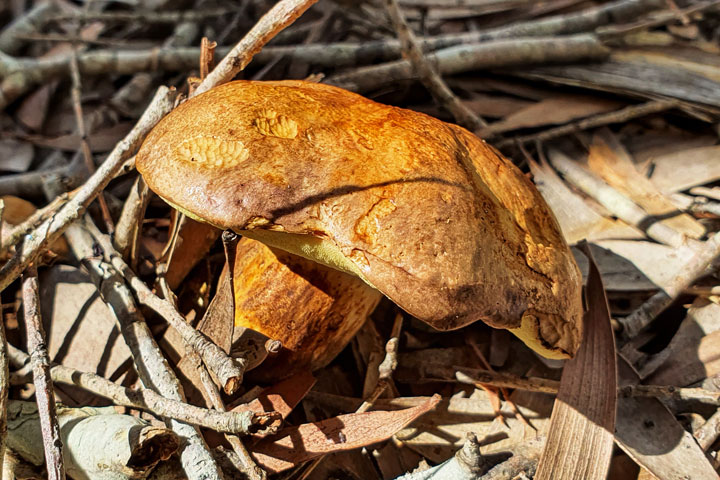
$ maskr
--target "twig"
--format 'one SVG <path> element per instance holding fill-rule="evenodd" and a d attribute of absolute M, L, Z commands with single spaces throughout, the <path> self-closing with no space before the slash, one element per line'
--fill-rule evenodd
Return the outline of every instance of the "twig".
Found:
<path fill-rule="evenodd" d="M 233 78 L 238 73 L 243 70 L 261 48 L 280 31 L 292 23 L 318 0 L 280 0 L 265 14 L 202 82 L 195 91 L 195 95 L 202 93 L 217 85 L 225 83 Z"/>
<path fill-rule="evenodd" d="M 473 113 L 449 88 L 424 56 L 418 41 L 405 20 L 396 0 L 386 0 L 385 5 L 402 46 L 404 56 L 408 58 L 421 83 L 428 89 L 437 102 L 448 110 L 460 125 L 472 131 L 479 130 L 487 125 L 481 118 Z"/>
<path fill-rule="evenodd" d="M 110 307 L 119 324 L 119 329 L 129 348 L 141 380 L 145 386 L 152 388 L 165 397 L 182 402 L 185 400 L 181 384 L 163 356 L 150 331 L 136 305 L 131 292 L 123 279 L 111 264 L 96 256 L 92 236 L 76 224 L 67 230 L 66 235 L 69 245 L 88 272 L 101 297 Z M 222 475 L 202 437 L 193 425 L 171 419 L 165 421 L 173 431 L 186 440 L 180 455 L 180 460 L 185 474 L 191 480 L 222 480 Z"/>
<path fill-rule="evenodd" d="M 601 38 L 608 39 L 620 36 L 624 36 L 654 28 L 678 21 L 679 17 L 687 19 L 687 16 L 713 9 L 720 4 L 720 0 L 713 0 L 688 7 L 682 9 L 672 9 L 666 12 L 660 12 L 655 16 L 647 20 L 641 20 L 635 24 L 615 26 L 606 26 L 598 28 L 596 32 Z"/>
<path fill-rule="evenodd" d="M 563 176 L 569 182 L 584 192 L 610 211 L 614 215 L 629 224 L 645 232 L 647 236 L 661 243 L 677 248 L 686 245 L 686 238 L 683 234 L 660 222 L 654 216 L 649 214 L 630 199 L 558 150 L 550 149 L 548 157 L 551 163 Z"/>
<path fill-rule="evenodd" d="M 529 6 L 535 3 L 536 0 L 399 0 L 404 7 L 419 8 L 437 8 L 460 7 L 467 8 L 476 11 L 482 12 L 489 9 L 494 12 L 499 8 L 505 9 L 516 8 L 522 6 Z"/>
<path fill-rule="evenodd" d="M 171 302 L 156 296 L 122 259 L 121 255 L 113 247 L 110 238 L 99 231 L 92 223 L 88 222 L 87 226 L 90 232 L 103 250 L 103 254 L 116 270 L 121 273 L 137 296 L 139 303 L 150 308 L 160 315 L 174 328 L 178 331 L 183 339 L 193 350 L 199 354 L 205 364 L 227 394 L 234 394 L 242 383 L 242 378 L 246 367 L 245 359 L 233 359 L 225 352 L 201 333 L 194 329 L 182 316 Z"/>
<path fill-rule="evenodd" d="M 84 372 L 62 365 L 51 365 L 49 374 L 54 382 L 77 386 L 95 394 L 112 400 L 114 404 L 147 411 L 159 417 L 171 418 L 217 431 L 243 435 L 257 432 L 269 424 L 277 417 L 272 414 L 255 414 L 249 411 L 241 412 L 222 412 L 202 408 L 176 400 L 164 397 L 156 392 L 146 388 L 129 389 L 121 386 L 93 373 Z M 28 355 L 9 344 L 9 353 L 14 365 L 21 367 L 29 361 Z"/>
<path fill-rule="evenodd" d="M 480 451 L 480 445 L 477 438 L 474 433 L 468 432 L 465 443 L 461 449 L 457 451 L 453 457 L 439 465 L 430 469 L 424 471 L 409 473 L 396 478 L 396 480 L 476 480 L 482 475 L 488 471 L 491 466 L 488 461 L 484 459 Z"/>
<path fill-rule="evenodd" d="M 415 379 L 402 378 L 408 383 L 445 382 L 454 382 L 471 385 L 481 383 L 501 387 L 510 388 L 541 393 L 556 394 L 559 387 L 559 381 L 535 377 L 521 377 L 509 374 L 462 367 L 450 367 L 428 364 L 418 372 L 414 372 Z M 667 399 L 689 401 L 695 401 L 711 405 L 720 405 L 720 392 L 716 392 L 698 388 L 684 388 L 669 386 L 645 385 L 631 385 L 618 388 L 618 395 L 629 397 L 651 397 L 661 399 Z"/>
<path fill-rule="evenodd" d="M 71 95 L 77 128 L 77 132 L 80 138 L 81 148 L 82 155 L 87 169 L 90 174 L 95 173 L 95 166 L 89 144 L 85 124 L 81 99 L 81 91 L 82 87 L 77 58 L 77 49 L 73 45 L 70 60 L 71 79 L 72 81 Z M 104 197 L 104 193 L 100 191 L 97 198 L 106 228 L 111 233 L 115 230 L 110 212 Z"/>
<path fill-rule="evenodd" d="M 439 50 L 427 55 L 428 61 L 432 63 L 440 74 L 449 75 L 474 70 L 563 62 L 572 62 L 605 59 L 609 54 L 609 50 L 593 34 L 578 34 L 559 37 L 523 37 L 506 40 L 495 40 L 482 43 L 459 45 Z M 348 73 L 340 74 L 328 77 L 325 82 L 361 93 L 405 79 L 415 78 L 410 60 L 400 60 L 356 69 Z"/>
<path fill-rule="evenodd" d="M 150 198 L 149 189 L 141 176 L 138 176 L 131 188 L 118 221 L 115 233 L 113 237 L 113 246 L 120 253 L 124 259 L 132 264 L 136 256 L 137 243 L 139 237 L 146 208 Z"/>
<path fill-rule="evenodd" d="M 720 254 L 720 233 L 716 233 L 702 245 L 681 271 L 677 273 L 670 283 L 647 300 L 627 317 L 618 319 L 623 328 L 623 334 L 629 338 L 633 338 L 673 302 L 675 298 L 706 272 L 707 269 Z M 624 349 L 620 351 L 625 354 Z"/>
<path fill-rule="evenodd" d="M 52 15 L 58 11 L 58 3 L 51 1 L 38 3 L 30 10 L 9 25 L 5 26 L 0 34 L 0 51 L 9 54 L 14 54 L 18 53 L 24 44 L 20 37 L 26 34 L 38 31 L 38 27 L 48 19 Z"/>
<path fill-rule="evenodd" d="M 3 316 L 2 305 L 0 302 L 0 468 L 3 468 L 5 460 L 7 433 L 7 415 L 9 391 L 9 367 L 8 344 L 6 339 L 5 326 L 5 322 Z M 2 200 L 0 200 L 0 227 L 2 223 L 2 211 L 3 209 Z"/>
<path fill-rule="evenodd" d="M 702 450 L 706 451 L 713 445 L 720 435 L 720 408 L 693 434 Z"/>
<path fill-rule="evenodd" d="M 9 246 L 17 244 L 22 238 L 25 235 L 34 229 L 36 225 L 48 217 L 52 213 L 56 211 L 70 198 L 74 195 L 74 191 L 69 193 L 61 195 L 57 197 L 49 204 L 42 208 L 37 210 L 29 217 L 21 223 L 14 226 L 10 226 L 1 232 L 0 239 L 0 258 L 3 257 Z"/>
<path fill-rule="evenodd" d="M 20 276 L 21 272 L 49 245 L 62 235 L 69 225 L 78 219 L 93 200 L 106 186 L 150 130 L 173 106 L 172 91 L 162 86 L 156 94 L 150 105 L 131 132 L 116 146 L 102 165 L 79 190 L 76 195 L 61 208 L 58 213 L 42 223 L 32 234 L 27 236 L 12 258 L 0 269 L 0 292 Z"/>
<path fill-rule="evenodd" d="M 143 24 L 176 24 L 186 22 L 197 22 L 217 17 L 221 17 L 233 13 L 234 9 L 222 8 L 217 8 L 213 9 L 206 9 L 179 11 L 166 11 L 158 12 L 154 11 L 114 12 L 84 12 L 74 15 L 52 15 L 45 21 L 50 22 L 74 21 L 83 23 L 98 21 L 106 23 L 110 23 L 129 22 Z"/>
<path fill-rule="evenodd" d="M 571 123 L 532 134 L 502 140 L 494 143 L 498 148 L 503 148 L 516 143 L 522 144 L 534 141 L 544 141 L 590 129 L 615 123 L 623 123 L 636 118 L 668 110 L 675 107 L 677 103 L 670 100 L 656 100 L 637 105 L 632 105 L 616 111 L 593 116 Z M 486 129 L 477 133 L 484 138 L 491 138 L 497 132 L 492 125 Z"/>
<path fill-rule="evenodd" d="M 235 435 L 224 434 L 224 436 L 232 448 L 237 457 L 238 462 L 234 462 L 235 466 L 250 480 L 265 480 L 268 474 L 260 467 L 256 463 L 253 459 L 240 438 Z M 186 357 L 190 364 L 195 366 L 199 374 L 201 384 L 206 397 L 210 400 L 212 407 L 221 412 L 226 412 L 226 407 L 216 386 L 210 378 L 207 369 L 202 363 L 198 355 L 193 351 L 186 351 Z"/>
<path fill-rule="evenodd" d="M 32 365 L 36 399 L 40 420 L 47 472 L 49 480 L 65 480 L 65 475 L 62 448 L 63 444 L 60 433 L 53 390 L 52 380 L 49 373 L 49 359 L 45 341 L 40 311 L 39 296 L 39 285 L 36 266 L 30 266 L 23 276 L 22 288 L 25 326 L 27 338 L 27 347 Z"/>

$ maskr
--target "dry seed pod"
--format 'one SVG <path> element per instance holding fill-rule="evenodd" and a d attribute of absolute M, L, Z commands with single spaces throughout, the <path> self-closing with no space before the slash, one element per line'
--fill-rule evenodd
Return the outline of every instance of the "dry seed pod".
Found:
<path fill-rule="evenodd" d="M 283 348 L 278 354 L 267 357 L 261 368 L 250 374 L 259 380 L 271 380 L 285 377 L 302 370 L 314 370 L 328 364 L 347 344 L 357 332 L 381 298 L 382 294 L 359 279 L 350 275 L 278 249 L 272 249 L 259 242 L 244 238 L 238 242 L 234 273 L 235 321 L 237 326 L 249 328 L 281 343 Z"/>
<path fill-rule="evenodd" d="M 137 166 L 152 190 L 190 216 L 358 276 L 413 315 L 440 330 L 456 329 L 480 319 L 494 327 L 509 329 L 540 354 L 553 358 L 565 358 L 575 353 L 582 337 L 581 276 L 552 214 L 533 184 L 510 162 L 466 130 L 419 113 L 379 104 L 337 87 L 298 81 L 260 82 L 237 81 L 220 86 L 181 105 L 159 123 L 145 141 L 137 156 Z"/>

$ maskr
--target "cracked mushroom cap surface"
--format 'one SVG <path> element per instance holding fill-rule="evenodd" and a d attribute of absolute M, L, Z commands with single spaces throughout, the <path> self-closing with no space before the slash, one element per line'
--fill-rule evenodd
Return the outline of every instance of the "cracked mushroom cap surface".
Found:
<path fill-rule="evenodd" d="M 581 275 L 552 213 L 532 183 L 510 162 L 477 137 L 462 128 L 410 110 L 383 105 L 337 87 L 300 81 L 253 82 L 238 81 L 219 86 L 182 104 L 160 121 L 147 137 L 136 157 L 136 165 L 153 192 L 190 216 L 361 277 L 410 314 L 440 330 L 457 329 L 479 319 L 496 328 L 509 329 L 537 352 L 549 358 L 568 358 L 576 352 L 582 337 Z"/>

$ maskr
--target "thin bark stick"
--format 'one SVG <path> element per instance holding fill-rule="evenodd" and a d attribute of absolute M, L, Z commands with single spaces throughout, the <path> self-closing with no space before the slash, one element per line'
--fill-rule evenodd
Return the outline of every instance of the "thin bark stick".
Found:
<path fill-rule="evenodd" d="M 7 416 L 9 389 L 9 370 L 8 366 L 9 362 L 8 348 L 8 344 L 6 339 L 4 319 L 2 309 L 2 305 L 0 302 L 0 468 L 3 468 L 5 459 L 7 435 Z M 2 202 L 0 199 L 0 225 L 2 217 Z M 0 477 L 2 477 L 2 472 L 0 469 Z"/>
<path fill-rule="evenodd" d="M 562 174 L 565 179 L 594 199 L 623 221 L 644 231 L 648 237 L 659 242 L 676 248 L 685 245 L 687 240 L 685 235 L 658 221 L 630 199 L 605 182 L 558 150 L 551 149 L 548 156 L 551 164 Z"/>
<path fill-rule="evenodd" d="M 163 299 L 155 295 L 149 288 L 132 270 L 122 259 L 120 254 L 113 247 L 110 238 L 102 233 L 92 224 L 88 223 L 88 228 L 95 239 L 103 249 L 103 254 L 116 270 L 121 273 L 135 292 L 140 303 L 150 308 L 160 315 L 174 328 L 178 331 L 183 339 L 193 350 L 199 354 L 205 364 L 227 394 L 235 393 L 241 384 L 246 365 L 245 359 L 235 359 L 231 357 L 218 346 L 201 333 L 196 330 L 187 322 L 168 299 Z"/>
<path fill-rule="evenodd" d="M 78 191 L 76 195 L 63 206 L 57 213 L 37 227 L 31 235 L 26 237 L 22 244 L 18 246 L 15 254 L 0 269 L 0 292 L 20 276 L 21 272 L 49 245 L 60 237 L 70 224 L 78 219 L 93 200 L 106 186 L 123 165 L 153 126 L 167 113 L 171 110 L 173 105 L 171 91 L 165 87 L 161 87 L 156 94 L 150 105 L 134 128 L 113 150 L 101 166 Z"/>
<path fill-rule="evenodd" d="M 268 474 L 260 467 L 255 462 L 244 445 L 241 439 L 235 435 L 225 434 L 224 436 L 237 456 L 236 468 L 243 472 L 246 477 L 250 480 L 265 480 Z M 207 400 L 209 400 L 213 408 L 221 412 L 227 412 L 226 407 L 218 390 L 216 385 L 211 380 L 207 370 L 200 358 L 194 351 L 186 351 L 186 358 L 198 371 L 201 384 Z"/>
<path fill-rule="evenodd" d="M 716 233 L 713 237 L 707 240 L 692 258 L 664 289 L 657 292 L 634 311 L 626 317 L 618 319 L 623 328 L 624 335 L 629 338 L 633 338 L 648 325 L 677 298 L 679 294 L 692 285 L 694 281 L 705 274 L 707 269 L 720 254 L 720 233 Z"/>
<path fill-rule="evenodd" d="M 140 234 L 145 211 L 150 198 L 149 189 L 141 176 L 138 176 L 133 185 L 123 207 L 113 238 L 113 247 L 122 255 L 124 259 L 132 264 L 136 256 L 137 241 Z"/>
<path fill-rule="evenodd" d="M 112 12 L 90 12 L 84 11 L 75 15 L 52 15 L 46 20 L 54 22 L 71 21 L 86 23 L 98 21 L 106 23 L 130 22 L 144 24 L 176 24 L 186 22 L 197 22 L 211 18 L 225 16 L 233 13 L 235 9 L 219 8 L 209 9 L 176 11 L 142 11 L 122 12 L 118 11 Z"/>
<path fill-rule="evenodd" d="M 164 397 L 153 390 L 145 388 L 129 389 L 108 380 L 94 373 L 85 372 L 61 365 L 50 366 L 50 375 L 54 382 L 77 386 L 95 394 L 112 400 L 114 404 L 147 411 L 159 417 L 171 418 L 217 431 L 244 435 L 257 432 L 267 424 L 269 419 L 274 419 L 275 415 L 269 414 L 257 415 L 250 411 L 238 412 L 222 412 L 199 407 L 169 398 Z M 9 350 L 13 363 L 20 368 L 29 361 L 30 356 L 9 344 Z"/>
<path fill-rule="evenodd" d="M 45 340 L 40 311 L 39 286 L 36 267 L 31 265 L 23 276 L 22 288 L 25 326 L 27 338 L 27 347 L 32 365 L 36 399 L 42 434 L 47 472 L 49 480 L 65 480 L 65 475 L 62 449 L 63 447 L 57 416 L 52 381 L 50 374 L 49 359 Z"/>
<path fill-rule="evenodd" d="M 81 80 L 81 76 L 78 65 L 76 48 L 73 45 L 70 61 L 71 78 L 72 82 L 71 95 L 74 113 L 76 122 L 77 132 L 80 138 L 82 155 L 87 169 L 90 174 L 95 173 L 95 166 L 88 140 L 87 132 L 84 119 L 81 98 L 81 91 L 82 87 Z M 109 209 L 105 200 L 102 190 L 98 195 L 97 198 L 106 228 L 111 234 L 114 230 L 114 226 Z"/>
<path fill-rule="evenodd" d="M 693 434 L 700 446 L 705 452 L 713 445 L 720 435 L 720 408 Z"/>
<path fill-rule="evenodd" d="M 476 131 L 488 125 L 480 117 L 476 115 L 466 106 L 460 100 L 445 83 L 424 56 L 418 41 L 405 20 L 396 0 L 386 0 L 385 5 L 402 46 L 403 53 L 410 61 L 414 70 L 422 83 L 440 105 L 446 108 L 453 116 L 458 124 L 472 131 Z"/>
<path fill-rule="evenodd" d="M 448 367 L 437 365 L 428 365 L 413 373 L 414 379 L 402 378 L 403 381 L 411 383 L 422 383 L 439 381 L 475 385 L 479 383 L 540 393 L 557 394 L 560 381 L 534 377 L 520 377 L 515 375 L 463 367 Z M 720 405 L 720 393 L 704 389 L 653 385 L 627 385 L 618 388 L 618 397 L 647 397 L 687 401 L 692 400 L 711 405 Z"/>
<path fill-rule="evenodd" d="M 449 75 L 474 70 L 564 62 L 572 62 L 605 59 L 609 54 L 609 50 L 593 34 L 578 34 L 560 37 L 524 37 L 505 40 L 497 40 L 480 43 L 459 45 L 439 50 L 427 55 L 427 60 L 432 63 L 440 74 Z M 361 93 L 403 80 L 415 78 L 410 60 L 399 60 L 391 62 L 355 69 L 347 73 L 335 75 L 327 78 L 325 83 L 338 86 Z"/>
<path fill-rule="evenodd" d="M 69 245 L 88 272 L 101 297 L 110 307 L 119 324 L 119 329 L 129 348 L 141 380 L 146 387 L 154 389 L 164 397 L 182 402 L 186 400 L 180 383 L 161 352 L 141 314 L 136 305 L 131 292 L 122 277 L 111 264 L 96 256 L 94 249 L 95 243 L 91 235 L 78 225 L 73 225 L 66 233 Z M 177 420 L 169 419 L 165 422 L 171 429 L 185 440 L 180 459 L 185 474 L 191 480 L 221 480 L 223 476 L 202 437 L 194 426 Z"/>
<path fill-rule="evenodd" d="M 615 123 L 623 123 L 636 118 L 662 112 L 677 106 L 677 103 L 670 100 L 654 100 L 642 104 L 629 106 L 619 110 L 593 116 L 561 126 L 552 128 L 532 134 L 507 139 L 494 143 L 500 149 L 516 143 L 522 144 L 534 141 L 545 141 L 570 134 Z M 477 133 L 484 138 L 491 139 L 496 133 L 491 125 L 487 128 Z"/>
<path fill-rule="evenodd" d="M 9 226 L 0 232 L 0 257 L 3 257 L 9 246 L 17 244 L 21 239 L 25 235 L 34 229 L 36 225 L 45 219 L 51 214 L 58 210 L 73 194 L 73 191 L 68 194 L 64 194 L 57 197 L 49 204 L 42 208 L 37 210 L 29 217 L 21 223 L 14 226 Z"/>
<path fill-rule="evenodd" d="M 291 24 L 318 0 L 279 0 L 252 28 L 221 62 L 209 74 L 195 90 L 194 95 L 202 93 L 217 85 L 228 82 L 238 73 L 244 69 L 258 51 L 279 32 Z"/>

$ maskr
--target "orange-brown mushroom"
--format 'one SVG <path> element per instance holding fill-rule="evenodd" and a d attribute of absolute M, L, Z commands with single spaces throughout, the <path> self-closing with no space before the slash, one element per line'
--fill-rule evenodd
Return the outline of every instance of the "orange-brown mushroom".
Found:
<path fill-rule="evenodd" d="M 577 350 L 582 334 L 579 271 L 550 210 L 530 181 L 510 162 L 468 131 L 419 113 L 379 104 L 337 87 L 298 81 L 262 82 L 239 81 L 220 86 L 179 106 L 153 129 L 137 155 L 137 167 L 152 190 L 190 216 L 355 275 L 386 295 L 404 310 L 440 330 L 456 329 L 478 320 L 513 332 L 532 348 L 547 357 L 566 358 Z"/>
<path fill-rule="evenodd" d="M 382 297 L 381 293 L 355 277 L 279 249 L 270 248 L 259 242 L 244 238 L 238 242 L 233 272 L 234 278 L 235 320 L 237 326 L 249 328 L 281 343 L 283 349 L 265 360 L 261 369 L 251 375 L 256 379 L 266 381 L 284 377 L 303 370 L 311 371 L 326 365 L 335 358 L 359 330 Z"/>

